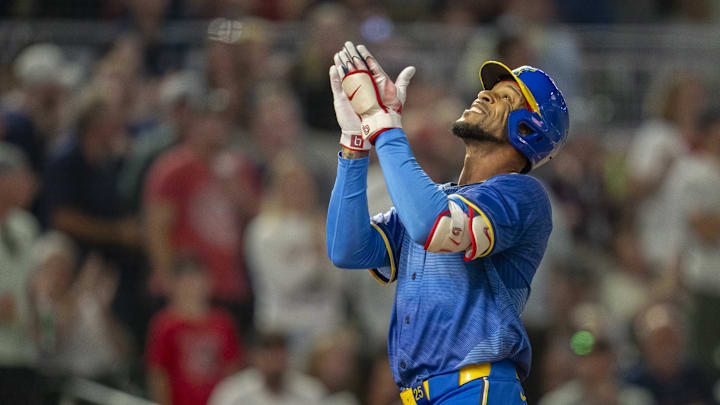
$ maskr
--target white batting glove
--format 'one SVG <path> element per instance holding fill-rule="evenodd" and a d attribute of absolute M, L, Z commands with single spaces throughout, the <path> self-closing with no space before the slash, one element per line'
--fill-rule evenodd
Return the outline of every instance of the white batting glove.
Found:
<path fill-rule="evenodd" d="M 342 50 L 335 55 L 335 62 L 338 72 L 344 72 L 342 87 L 353 109 L 361 118 L 362 136 L 372 144 L 378 135 L 388 129 L 402 127 L 400 114 L 406 98 L 406 88 L 415 72 L 415 68 L 411 66 L 404 69 L 397 78 L 397 84 L 393 83 L 367 48 L 361 45 L 356 48 L 353 43 L 348 41 Z"/>
<path fill-rule="evenodd" d="M 342 88 L 342 79 L 336 65 L 332 65 L 329 72 L 331 89 L 333 94 L 333 103 L 337 121 L 341 129 L 340 145 L 348 149 L 356 151 L 370 151 L 371 145 L 361 134 L 361 122 L 360 118 L 354 111 L 348 98 Z"/>

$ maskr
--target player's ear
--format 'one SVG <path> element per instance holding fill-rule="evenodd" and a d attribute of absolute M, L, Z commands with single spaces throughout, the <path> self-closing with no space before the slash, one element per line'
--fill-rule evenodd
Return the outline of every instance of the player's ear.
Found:
<path fill-rule="evenodd" d="M 529 135 L 533 132 L 532 131 L 526 124 L 522 123 L 520 123 L 518 127 L 518 131 L 520 135 L 525 136 Z"/>

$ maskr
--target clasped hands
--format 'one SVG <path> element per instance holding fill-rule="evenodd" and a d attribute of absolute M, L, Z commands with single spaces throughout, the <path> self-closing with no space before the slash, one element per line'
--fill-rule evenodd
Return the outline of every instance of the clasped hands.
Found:
<path fill-rule="evenodd" d="M 412 65 L 403 69 L 394 83 L 363 44 L 356 46 L 348 40 L 340 51 L 334 55 L 334 64 L 330 68 L 329 73 L 336 117 L 342 131 L 340 143 L 343 147 L 356 151 L 369 151 L 377 136 L 389 129 L 402 127 L 401 114 L 406 98 L 406 89 L 416 70 Z"/>

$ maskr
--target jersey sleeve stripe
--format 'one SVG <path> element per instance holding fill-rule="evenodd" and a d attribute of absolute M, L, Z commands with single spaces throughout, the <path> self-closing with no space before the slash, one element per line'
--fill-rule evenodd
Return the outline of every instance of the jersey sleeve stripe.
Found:
<path fill-rule="evenodd" d="M 370 273 L 377 282 L 384 286 L 390 285 L 390 281 L 381 274 L 378 269 L 374 268 L 372 269 L 368 269 Z"/>
<path fill-rule="evenodd" d="M 486 256 L 491 252 L 494 246 L 495 232 L 490 220 L 488 218 L 485 213 L 474 204 L 461 195 L 457 194 L 453 194 L 449 197 L 457 197 L 469 206 L 480 214 L 482 218 L 489 230 L 488 235 L 490 243 L 487 249 L 482 253 L 478 257 L 478 258 Z M 475 240 L 473 235 L 473 247 L 475 244 Z"/>
<path fill-rule="evenodd" d="M 384 232 L 378 225 L 373 222 L 370 222 L 371 226 L 373 226 L 380 234 L 385 244 L 386 248 L 390 260 L 391 272 L 391 276 L 387 281 L 380 273 L 377 269 L 368 269 L 373 276 L 380 284 L 384 285 L 388 285 L 392 282 L 397 278 L 397 273 L 396 266 L 392 249 L 388 239 Z"/>
<path fill-rule="evenodd" d="M 476 257 L 477 249 L 477 243 L 475 237 L 473 226 L 474 212 L 473 207 L 468 204 L 469 218 L 468 226 L 470 234 L 470 238 L 472 246 L 471 254 L 468 257 L 467 255 L 464 257 L 465 261 L 469 261 Z"/>

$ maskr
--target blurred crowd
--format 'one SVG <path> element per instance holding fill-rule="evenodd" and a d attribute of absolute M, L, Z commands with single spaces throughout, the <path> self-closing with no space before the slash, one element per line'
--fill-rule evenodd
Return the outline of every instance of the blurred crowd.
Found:
<path fill-rule="evenodd" d="M 253 15 L 272 21 L 287 20 L 300 20 L 306 17 L 310 9 L 319 4 L 335 2 L 331 0 L 153 0 L 149 1 L 127 0 L 8 0 L 0 4 L 0 16 L 27 18 L 126 19 L 142 31 L 154 17 L 163 16 L 170 19 L 212 18 L 217 16 L 234 17 Z M 510 2 L 516 5 L 533 9 L 540 14 L 550 13 L 555 21 L 569 23 L 625 23 L 669 21 L 708 22 L 716 20 L 718 11 L 711 0 L 640 0 L 632 2 L 623 2 L 615 0 L 600 0 L 589 3 L 571 0 L 534 1 L 524 0 Z M 340 1 L 353 12 L 360 12 L 364 15 L 379 13 L 390 15 L 394 21 L 432 21 L 449 23 L 466 22 L 487 23 L 494 22 L 508 10 L 508 2 L 501 0 L 418 0 L 411 2 L 392 0 L 381 2 L 373 0 L 344 0 Z"/>
<path fill-rule="evenodd" d="M 384 346 L 395 288 L 379 286 L 367 272 L 336 270 L 325 255 L 324 216 L 334 178 L 339 136 L 326 73 L 333 55 L 346 39 L 367 43 L 389 72 L 417 59 L 396 50 L 411 39 L 387 30 L 387 21 L 441 23 L 448 27 L 446 40 L 462 44 L 463 52 L 453 71 L 422 72 L 411 85 L 402 120 L 419 162 L 436 182 L 457 181 L 464 149 L 448 130 L 479 89 L 476 70 L 484 59 L 498 59 L 513 67 L 530 63 L 551 73 L 571 101 L 583 99 L 582 52 L 571 34 L 554 23 L 674 22 L 703 23 L 716 21 L 720 8 L 712 1 L 643 0 L 637 2 L 541 0 L 426 1 L 198 0 L 87 1 L 13 0 L 0 2 L 0 18 L 70 18 L 115 21 L 125 28 L 109 47 L 87 47 L 79 59 L 54 42 L 27 42 L 0 70 L 0 403 L 5 404 L 54 404 L 61 400 L 72 378 L 88 379 L 161 404 L 198 405 L 282 404 L 399 405 Z M 720 397 L 720 126 L 720 110 L 703 75 L 689 68 L 660 72 L 647 92 L 641 124 L 618 138 L 575 119 L 568 144 L 556 160 L 536 172 L 552 196 L 554 231 L 523 316 L 534 350 L 533 372 L 524 385 L 531 404 L 715 405 Z M 163 42 L 160 33 L 169 20 L 201 19 L 208 28 L 200 46 Z M 371 214 L 391 207 L 379 166 L 372 164 L 367 182 Z M 273 34 L 278 20 L 303 22 L 303 35 L 289 53 Z M 460 34 L 451 27 L 493 27 L 493 37 Z"/>

